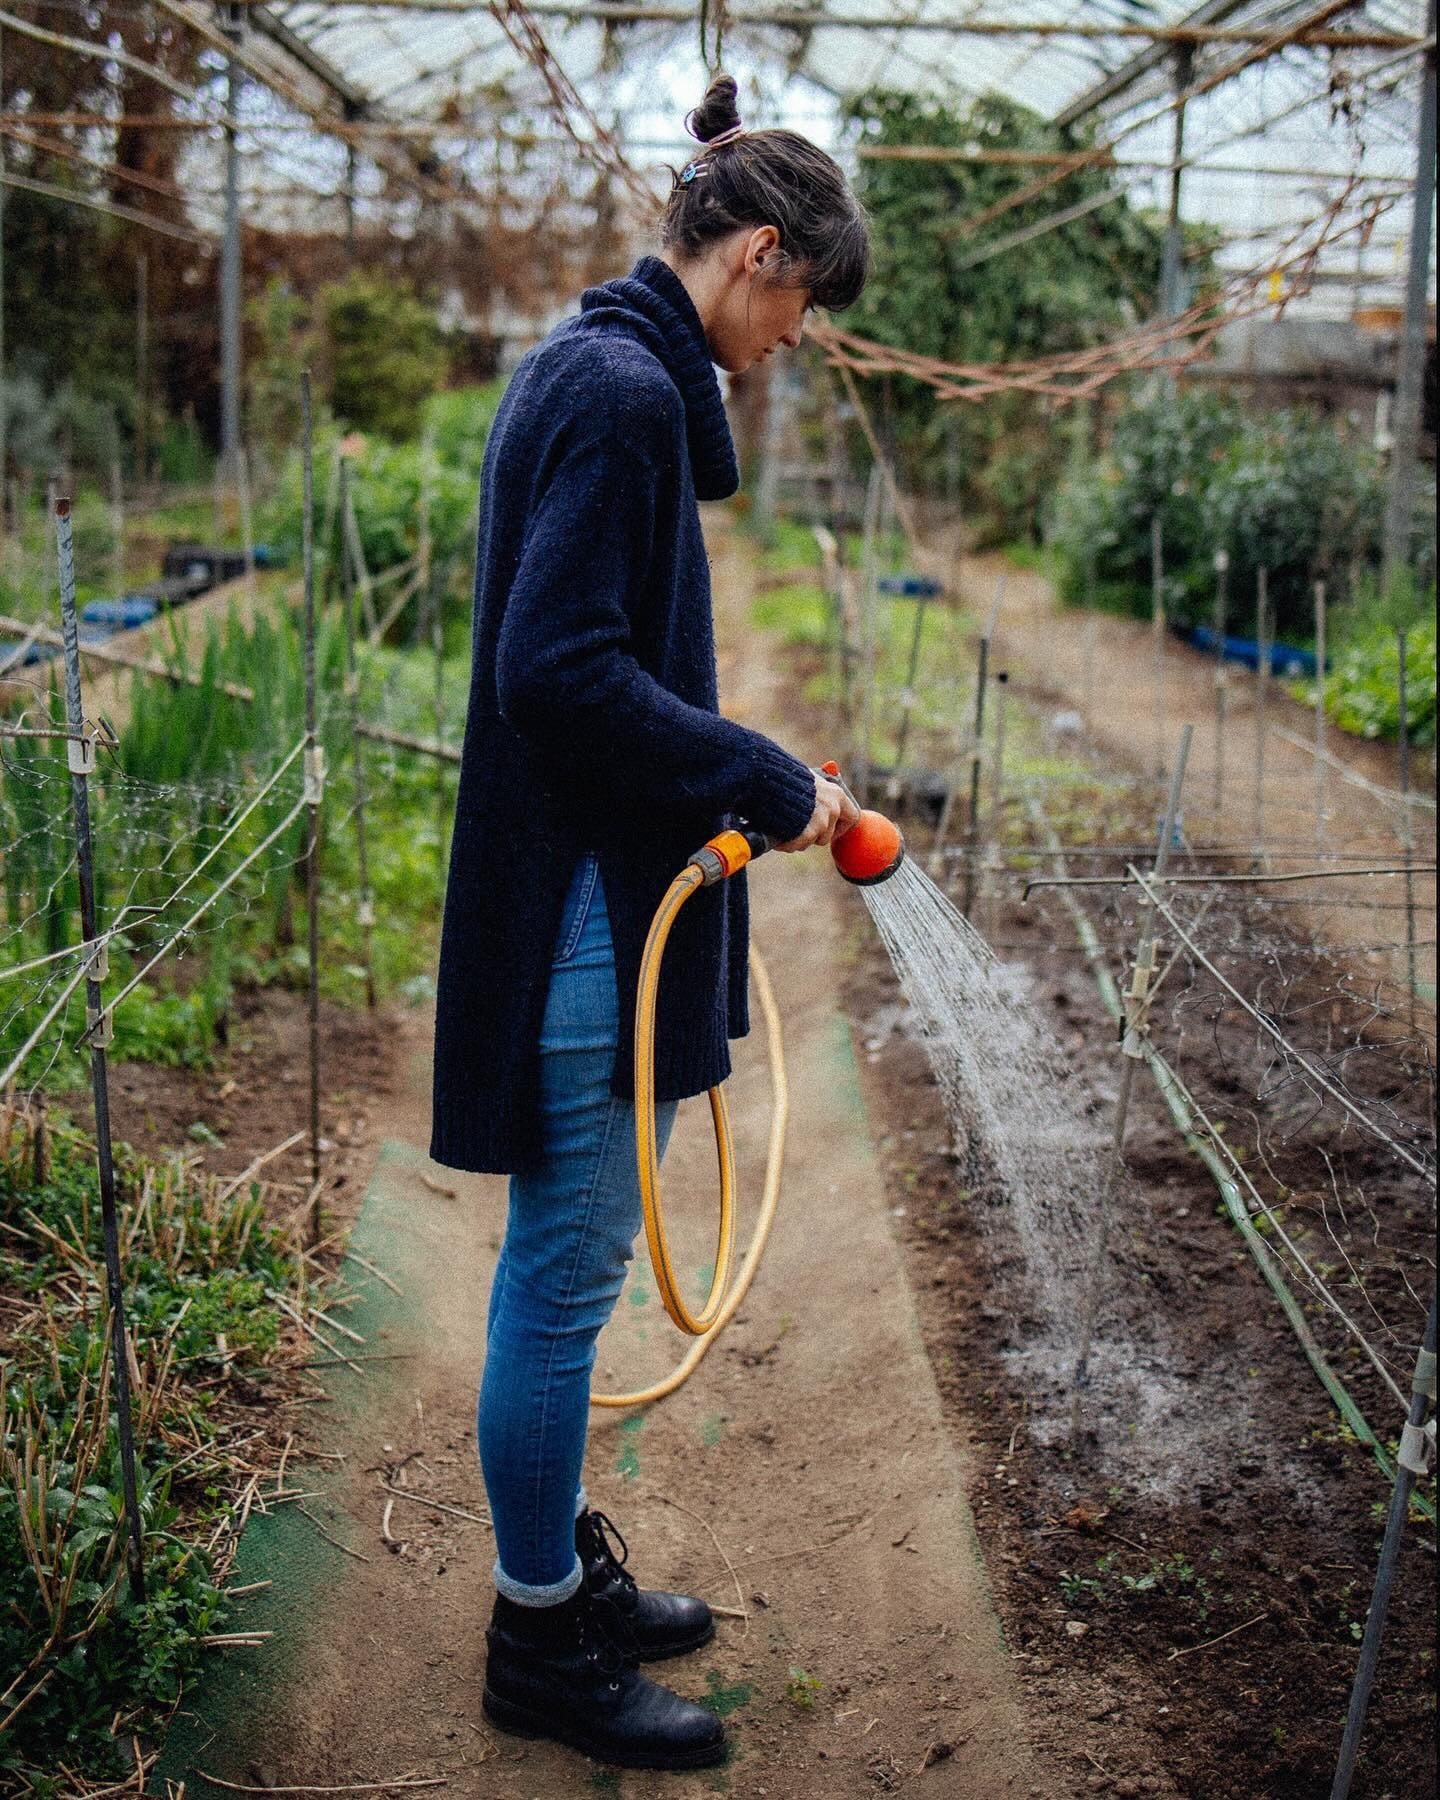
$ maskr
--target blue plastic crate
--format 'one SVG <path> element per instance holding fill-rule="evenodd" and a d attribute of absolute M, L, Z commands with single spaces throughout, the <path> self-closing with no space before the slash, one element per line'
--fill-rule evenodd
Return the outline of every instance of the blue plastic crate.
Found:
<path fill-rule="evenodd" d="M 15 669 L 27 667 L 50 661 L 60 655 L 59 646 L 36 641 L 29 644 L 28 649 L 15 665 Z M 0 668 L 6 667 L 25 640 L 18 638 L 0 639 Z"/>
<path fill-rule="evenodd" d="M 877 584 L 879 591 L 890 595 L 931 598 L 939 595 L 942 591 L 941 584 L 921 575 L 907 573 L 881 577 Z"/>
<path fill-rule="evenodd" d="M 1314 651 L 1276 641 L 1270 648 L 1271 674 L 1283 679 L 1314 679 L 1317 673 L 1317 660 Z M 1219 641 L 1223 660 L 1238 663 L 1258 673 L 1260 659 L 1260 641 L 1227 634 Z M 1196 648 L 1213 656 L 1217 646 L 1216 634 L 1211 627 L 1196 625 L 1183 634 Z"/>
<path fill-rule="evenodd" d="M 106 625 L 122 630 L 132 629 L 150 622 L 157 615 L 157 602 L 148 595 L 128 594 L 120 598 L 91 601 L 82 609 L 81 618 L 85 624 Z"/>

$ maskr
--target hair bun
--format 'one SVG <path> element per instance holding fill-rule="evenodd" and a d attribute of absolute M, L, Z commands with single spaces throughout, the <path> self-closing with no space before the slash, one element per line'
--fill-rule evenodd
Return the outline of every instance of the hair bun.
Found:
<path fill-rule="evenodd" d="M 734 77 L 721 73 L 712 80 L 700 105 L 688 115 L 685 121 L 687 132 L 702 143 L 708 143 L 725 132 L 736 129 L 742 123 L 737 108 L 738 87 Z"/>

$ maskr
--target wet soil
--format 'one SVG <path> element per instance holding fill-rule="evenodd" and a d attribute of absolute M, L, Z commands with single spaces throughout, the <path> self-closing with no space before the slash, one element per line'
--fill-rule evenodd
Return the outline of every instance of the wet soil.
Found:
<path fill-rule="evenodd" d="M 952 533 L 937 561 L 953 594 L 965 596 L 978 615 L 987 612 L 999 577 L 1004 581 L 991 667 L 1010 666 L 1013 694 L 1030 697 L 1049 711 L 1069 710 L 1083 719 L 1088 738 L 1136 777 L 1172 768 L 1184 722 L 1195 726 L 1182 807 L 1194 835 L 1216 844 L 1261 848 L 1275 867 L 1313 865 L 1338 851 L 1373 865 L 1394 865 L 1401 857 L 1404 831 L 1397 746 L 1356 739 L 1327 724 L 1323 736 L 1328 761 L 1317 770 L 1313 711 L 1297 703 L 1278 679 L 1268 686 L 1262 703 L 1256 676 L 1233 664 L 1224 671 L 1225 714 L 1221 730 L 1214 662 L 1167 632 L 1157 651 L 1150 623 L 1062 609 L 1047 578 L 1012 567 L 1003 555 L 959 555 Z M 1304 894 L 1304 928 L 1341 948 L 1373 978 L 1402 985 L 1409 979 L 1403 925 L 1392 886 L 1372 880 L 1333 880 Z M 1417 863 L 1433 864 L 1435 849 L 1434 752 L 1412 755 L 1409 824 Z M 1415 976 L 1429 999 L 1433 1040 L 1435 877 L 1417 873 L 1413 887 L 1422 928 Z"/>
<path fill-rule="evenodd" d="M 1220 1214 L 1213 1179 L 1182 1144 L 1153 1084 L 1141 1080 L 1132 1106 L 1125 1211 L 1100 1323 L 1100 1341 L 1169 1403 L 1164 1479 L 1143 1446 L 1129 1466 L 1123 1418 L 1083 1430 L 1074 1450 L 1054 1422 L 1065 1411 L 1066 1368 L 1037 1380 L 1027 1350 L 1043 1339 L 1014 1249 L 986 1220 L 997 1199 L 983 1181 L 968 1189 L 921 1046 L 883 1025 L 897 997 L 889 964 L 868 945 L 857 960 L 846 995 L 862 1045 L 866 1104 L 887 1129 L 879 1149 L 947 1416 L 975 1459 L 973 1499 L 984 1556 L 1043 1744 L 1069 1759 L 1075 1792 L 1174 1792 L 1217 1800 L 1327 1792 L 1370 1592 L 1388 1487 L 1365 1453 L 1338 1430 L 1339 1422 L 1237 1234 Z M 1417 1800 L 1434 1793 L 1434 1558 L 1423 1526 L 1407 1536 L 1354 1793 Z M 1066 920 L 1010 914 L 1007 925 L 1036 941 L 1026 960 L 1057 1030 L 1095 1046 L 1115 1039 L 1086 968 L 1064 950 Z M 1379 1420 L 1390 1416 L 1353 1380 Z"/>
<path fill-rule="evenodd" d="M 1182 1794 L 1200 1800 L 1298 1799 L 1329 1792 L 1372 1584 L 1390 1485 L 1343 1426 L 1221 1202 L 1212 1175 L 1186 1147 L 1153 1082 L 1142 1072 L 1131 1107 L 1126 1162 L 1080 1430 L 1072 1444 L 1068 1424 L 1073 1345 L 1028 1283 L 1023 1250 L 1008 1227 L 1003 1172 L 956 1138 L 883 949 L 869 934 L 857 937 L 845 995 L 895 1221 L 947 1419 L 975 1470 L 969 1494 L 1005 1633 L 1015 1651 L 1038 1745 L 1065 1764 L 1065 1793 Z M 1434 1274 L 1433 1190 L 1283 1076 L 1268 1038 L 1185 964 L 1156 1022 L 1156 1037 L 1215 1116 L 1241 1121 L 1237 1140 L 1285 1199 L 1293 1230 L 1313 1221 L 1352 1263 L 1366 1298 L 1338 1272 L 1347 1303 L 1414 1331 L 1387 1349 L 1405 1387 Z M 1336 1061 L 1350 1091 L 1405 1141 L 1433 1148 L 1433 1066 L 1424 1037 L 1378 1010 L 1375 960 L 1342 946 L 1354 927 L 1250 900 L 1228 909 L 1224 971 L 1244 994 L 1261 994 L 1320 1062 L 1352 1037 L 1359 1049 Z M 1418 1800 L 1434 1793 L 1434 1530 L 1411 1515 L 1353 1793 Z M 1066 912 L 1053 893 L 1017 905 L 1022 882 L 1005 878 L 976 919 L 1082 1074 L 1091 1116 L 1108 1130 L 1120 1077 L 1115 1030 Z M 1131 795 L 1159 742 L 1141 698 L 1138 724 L 1112 710 L 1098 739 L 1069 741 L 1132 793 L 1081 798 L 1085 841 L 1143 842 L 1155 828 Z M 1306 1304 L 1307 1322 L 1368 1416 L 1392 1438 L 1399 1426 L 1393 1398 L 1323 1306 Z M 1065 703 L 1080 660 L 1048 620 L 1043 678 L 1011 684 L 1049 712 Z M 1135 943 L 1134 907 L 1110 899 L 1104 941 L 1117 980 Z M 1123 681 L 1136 634 L 1110 620 L 1106 681 Z M 1019 659 L 1042 624 L 1024 609 L 1006 622 Z M 1304 808 L 1292 768 L 1276 775 L 1276 812 Z M 1329 827 L 1342 845 L 1353 796 L 1335 783 Z M 1325 1195 L 1363 1196 L 1362 1215 L 1338 1223 Z M 792 651 L 792 686 L 801 692 L 819 663 Z M 1365 745 L 1356 770 L 1381 781 L 1384 753 Z M 1011 848 L 1027 836 L 1011 819 Z"/>

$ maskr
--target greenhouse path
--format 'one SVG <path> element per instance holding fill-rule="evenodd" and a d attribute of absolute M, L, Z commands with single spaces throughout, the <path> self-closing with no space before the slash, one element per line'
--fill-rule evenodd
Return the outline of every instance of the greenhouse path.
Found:
<path fill-rule="evenodd" d="M 410 1068 L 380 1125 L 387 1142 L 357 1229 L 357 1247 L 403 1291 L 385 1291 L 365 1353 L 395 1358 L 366 1371 L 362 1399 L 304 1408 L 308 1444 L 345 1458 L 346 1475 L 311 1500 L 304 1555 L 236 1578 L 276 1580 L 254 1625 L 279 1628 L 283 1682 L 252 1682 L 239 1716 L 212 1722 L 186 1768 L 187 1800 L 217 1800 L 201 1772 L 259 1788 L 446 1777 L 448 1792 L 507 1800 L 568 1800 L 579 1793 L 821 1800 L 903 1789 L 951 1800 L 1060 1795 L 1065 1784 L 1035 1762 L 964 1496 L 965 1471 L 945 1427 L 895 1241 L 838 995 L 847 942 L 869 926 L 858 900 L 818 856 L 768 859 L 753 874 L 756 926 L 783 1010 L 792 1110 L 782 1209 L 763 1270 L 735 1324 L 686 1388 L 647 1413 L 596 1412 L 587 1484 L 629 1539 L 632 1566 L 648 1584 L 689 1586 L 726 1610 L 713 1646 L 664 1670 L 668 1681 L 727 1716 L 737 1748 L 729 1766 L 700 1776 L 615 1775 L 552 1746 L 518 1743 L 487 1731 L 480 1709 L 492 1545 L 472 1434 L 486 1298 L 503 1219 L 503 1181 L 457 1176 L 426 1161 L 428 1060 L 424 1018 L 413 1018 L 401 1046 Z M 711 528 L 728 710 L 787 736 L 768 646 L 746 630 L 747 568 L 720 526 Z M 655 1378 L 677 1361 L 684 1344 L 662 1315 L 642 1256 L 600 1349 L 599 1379 L 625 1390 Z M 714 1173 L 706 1107 L 687 1106 L 664 1172 L 681 1262 L 699 1277 L 712 1250 Z M 740 1045 L 731 1093 L 744 1195 L 753 1207 L 763 1162 L 770 1093 L 762 1039 Z"/>
<path fill-rule="evenodd" d="M 1005 578 L 991 669 L 1009 663 L 1012 674 L 1083 718 L 1095 743 L 1140 773 L 1172 767 L 1184 722 L 1195 726 L 1182 804 L 1193 838 L 1234 847 L 1238 855 L 1262 845 L 1275 869 L 1311 867 L 1336 850 L 1386 868 L 1402 861 L 1398 753 L 1393 746 L 1356 739 L 1327 725 L 1324 749 L 1345 773 L 1328 763 L 1317 781 L 1314 716 L 1273 682 L 1267 697 L 1263 762 L 1257 750 L 1257 677 L 1240 667 L 1227 667 L 1227 718 L 1217 784 L 1215 663 L 1167 634 L 1164 644 L 1162 684 L 1156 682 L 1153 636 L 1148 622 L 1061 609 L 1048 578 L 1011 567 L 999 556 L 942 557 L 975 614 L 988 612 L 1000 575 Z M 1332 880 L 1308 887 L 1299 913 L 1316 936 L 1351 953 L 1358 965 L 1403 987 L 1407 980 L 1402 876 Z M 1429 926 L 1437 899 L 1434 875 L 1415 875 L 1414 894 L 1418 925 L 1417 988 L 1434 1009 L 1437 952 Z M 1412 812 L 1418 862 L 1433 861 L 1436 821 L 1432 789 L 1428 809 L 1418 797 Z M 1427 757 L 1415 756 L 1412 779 L 1415 793 L 1430 788 Z"/>

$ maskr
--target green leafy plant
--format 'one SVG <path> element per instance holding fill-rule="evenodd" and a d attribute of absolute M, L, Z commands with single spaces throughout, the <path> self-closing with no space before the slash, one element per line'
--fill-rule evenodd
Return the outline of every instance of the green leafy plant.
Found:
<path fill-rule="evenodd" d="M 1156 389 L 1119 414 L 1106 455 L 1072 466 L 1059 490 L 1048 528 L 1049 542 L 1063 557 L 1062 595 L 1142 617 L 1151 612 L 1152 519 L 1159 517 L 1163 533 L 1166 611 L 1174 621 L 1210 624 L 1217 590 L 1213 555 L 1221 548 L 1228 554 L 1227 627 L 1254 636 L 1259 570 L 1266 567 L 1275 623 L 1282 638 L 1307 640 L 1312 630 L 1314 578 L 1373 554 L 1383 508 L 1378 465 L 1373 451 L 1334 424 L 1292 411 L 1249 416 L 1233 400 L 1204 390 Z"/>
<path fill-rule="evenodd" d="M 337 418 L 362 431 L 372 431 L 395 442 L 417 435 L 425 398 L 444 384 L 449 357 L 434 309 L 391 280 L 358 273 L 321 291 L 318 308 L 327 338 L 331 368 L 330 402 Z"/>
<path fill-rule="evenodd" d="M 799 1666 L 790 1668 L 786 1688 L 786 1697 L 790 1703 L 803 1710 L 810 1710 L 823 1687 L 822 1681 Z"/>
<path fill-rule="evenodd" d="M 1102 169 L 1078 170 L 973 235 L 952 227 L 1015 194 L 1026 176 L 1013 167 L 961 158 L 949 160 L 863 158 L 860 191 L 872 224 L 874 278 L 845 323 L 878 340 L 949 361 L 986 362 L 1037 357 L 1096 344 L 1154 310 L 1159 283 L 1162 233 L 1159 222 L 1119 199 L 977 263 L 975 251 L 1104 193 L 1112 178 Z M 878 403 L 883 426 L 912 485 L 943 480 L 960 488 L 968 519 L 981 521 L 986 537 L 1001 541 L 1035 536 L 1041 499 L 1059 476 L 1067 448 L 1045 401 L 1016 391 L 993 395 L 982 408 L 948 405 L 920 382 L 888 383 Z M 871 90 L 847 103 L 847 121 L 864 146 L 916 145 L 1039 154 L 1084 148 L 1031 109 L 991 93 L 960 107 L 913 94 Z M 1204 279 L 1204 247 L 1197 244 L 1197 265 Z"/>
<path fill-rule="evenodd" d="M 13 1107 L 0 1112 L 0 1280 L 11 1294 L 37 1301 L 11 1333 L 0 1372 L 0 1585 L 8 1600 L 0 1619 L 0 1688 L 17 1711 L 0 1748 L 0 1769 L 26 1792 L 41 1793 L 60 1762 L 96 1778 L 116 1779 L 129 1771 L 119 1746 L 131 1731 L 154 1731 L 199 1665 L 205 1636 L 223 1620 L 226 1604 L 206 1544 L 228 1488 L 223 1435 L 212 1418 L 212 1391 L 192 1383 L 206 1368 L 259 1366 L 277 1343 L 279 1319 L 269 1293 L 296 1285 L 296 1258 L 277 1230 L 265 1223 L 255 1190 L 224 1196 L 220 1184 L 119 1151 L 120 1233 L 127 1250 L 127 1322 L 139 1377 L 133 1396 L 147 1592 L 136 1602 L 128 1582 L 118 1433 L 111 1408 L 102 1216 L 95 1197 L 93 1147 L 63 1123 L 48 1124 L 44 1175 L 37 1176 L 32 1120 Z"/>
<path fill-rule="evenodd" d="M 1102 1594 L 1102 1583 L 1095 1578 L 1081 1576 L 1068 1571 L 1062 1571 L 1060 1578 L 1061 1593 L 1067 1606 L 1078 1609 Z"/>
<path fill-rule="evenodd" d="M 1422 587 L 1407 570 L 1385 587 L 1376 575 L 1362 580 L 1355 598 L 1333 614 L 1332 636 L 1337 645 L 1325 683 L 1326 711 L 1340 728 L 1361 737 L 1395 741 L 1400 728 L 1399 630 L 1406 633 L 1405 669 L 1407 728 L 1412 745 L 1433 748 L 1436 736 L 1436 638 L 1434 586 Z M 1316 683 L 1296 683 L 1290 691 L 1306 704 L 1314 704 Z"/>

